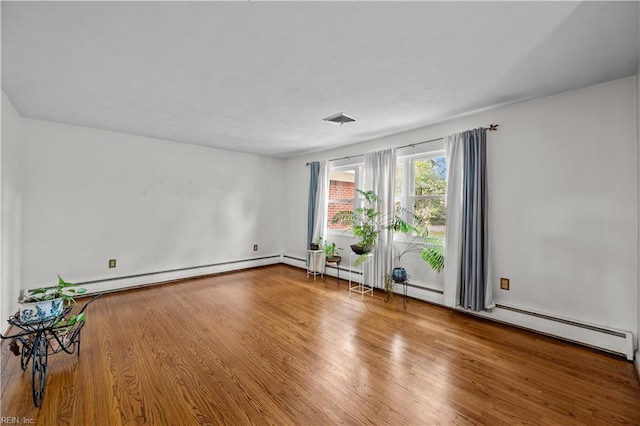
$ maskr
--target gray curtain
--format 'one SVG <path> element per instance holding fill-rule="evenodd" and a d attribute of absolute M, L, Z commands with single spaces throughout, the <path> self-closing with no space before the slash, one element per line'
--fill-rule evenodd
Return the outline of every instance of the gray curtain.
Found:
<path fill-rule="evenodd" d="M 326 239 L 327 212 L 328 202 L 329 178 L 329 161 L 323 161 L 319 163 L 319 171 L 317 179 L 317 184 L 315 206 L 314 221 L 312 237 L 312 241 L 317 241 L 318 238 Z"/>
<path fill-rule="evenodd" d="M 493 307 L 490 283 L 488 281 L 488 229 L 487 198 L 486 165 L 486 131 L 483 127 L 462 133 L 463 142 L 462 217 L 460 288 L 460 306 L 464 309 L 475 311 L 480 311 Z"/>
<path fill-rule="evenodd" d="M 318 182 L 318 179 L 320 167 L 320 162 L 309 162 L 310 172 L 310 179 L 308 201 L 308 218 L 307 241 L 307 249 L 309 248 L 309 244 L 313 241 L 314 224 L 316 212 L 316 206 Z"/>

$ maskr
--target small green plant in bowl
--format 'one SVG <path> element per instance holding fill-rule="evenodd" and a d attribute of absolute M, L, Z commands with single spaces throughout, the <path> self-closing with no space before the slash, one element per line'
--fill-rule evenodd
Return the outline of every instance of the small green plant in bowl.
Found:
<path fill-rule="evenodd" d="M 319 236 L 318 241 L 320 249 L 324 252 L 326 261 L 331 262 L 341 261 L 341 256 L 338 255 L 338 252 L 343 249 L 339 247 L 338 248 L 335 242 L 331 242 L 320 237 Z"/>
<path fill-rule="evenodd" d="M 27 323 L 50 320 L 57 317 L 65 307 L 76 303 L 75 297 L 86 292 L 85 288 L 77 288 L 75 284 L 66 281 L 58 275 L 58 283 L 56 287 L 50 288 L 40 288 L 30 291 L 19 300 L 20 308 L 19 316 L 21 321 Z M 74 322 L 80 320 L 75 317 Z"/>

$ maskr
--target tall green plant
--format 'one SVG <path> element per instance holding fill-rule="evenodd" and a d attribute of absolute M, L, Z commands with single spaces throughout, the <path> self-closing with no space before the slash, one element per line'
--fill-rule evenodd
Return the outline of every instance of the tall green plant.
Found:
<path fill-rule="evenodd" d="M 383 214 L 375 209 L 380 197 L 372 191 L 364 191 L 357 189 L 357 193 L 363 196 L 364 200 L 364 206 L 358 207 L 354 210 L 345 210 L 337 212 L 332 219 L 332 224 L 339 224 L 351 226 L 354 236 L 359 238 L 357 245 L 364 247 L 374 247 L 379 233 L 385 226 Z"/>

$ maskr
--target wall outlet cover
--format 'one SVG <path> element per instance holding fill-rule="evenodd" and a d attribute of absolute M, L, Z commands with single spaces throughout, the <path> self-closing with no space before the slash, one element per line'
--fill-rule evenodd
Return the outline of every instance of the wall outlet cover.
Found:
<path fill-rule="evenodd" d="M 500 288 L 504 290 L 509 290 L 510 288 L 510 280 L 507 278 L 500 278 Z"/>

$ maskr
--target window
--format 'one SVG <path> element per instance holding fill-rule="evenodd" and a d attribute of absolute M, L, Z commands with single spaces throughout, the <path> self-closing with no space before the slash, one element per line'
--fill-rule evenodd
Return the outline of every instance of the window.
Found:
<path fill-rule="evenodd" d="M 343 231 L 350 229 L 350 225 L 340 224 L 333 224 L 332 219 L 337 212 L 347 210 L 354 211 L 356 203 L 356 191 L 360 178 L 361 166 L 350 165 L 341 167 L 331 168 L 329 175 L 328 214 L 327 212 L 327 230 Z"/>
<path fill-rule="evenodd" d="M 437 152 L 417 157 L 403 157 L 398 162 L 396 172 L 396 205 L 411 209 L 420 219 L 420 223 L 413 223 L 416 227 L 427 227 L 430 237 L 443 244 L 446 231 L 446 200 L 447 174 L 445 157 L 441 152 Z"/>

